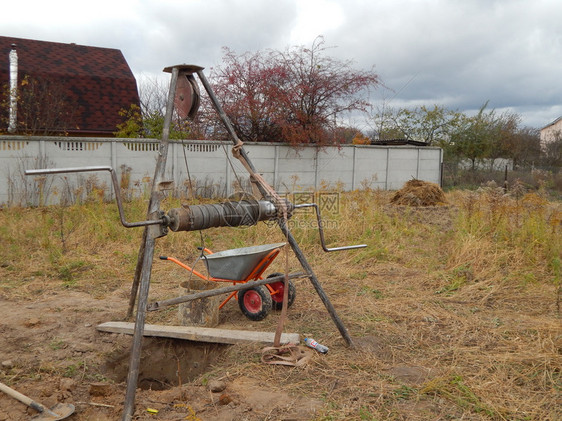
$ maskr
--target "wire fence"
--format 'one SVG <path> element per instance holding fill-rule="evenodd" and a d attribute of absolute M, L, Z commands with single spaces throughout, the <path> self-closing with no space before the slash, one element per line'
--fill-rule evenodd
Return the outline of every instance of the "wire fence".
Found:
<path fill-rule="evenodd" d="M 562 199 L 562 171 L 560 167 L 552 166 L 535 166 L 528 168 L 519 168 L 513 169 L 511 165 L 507 165 L 502 169 L 463 168 L 456 162 L 443 162 L 442 183 L 443 188 L 447 190 L 460 188 L 469 189 L 476 189 L 482 186 L 493 184 L 511 191 L 515 186 L 531 191 L 535 191 L 542 190 L 547 192 L 555 198 Z"/>

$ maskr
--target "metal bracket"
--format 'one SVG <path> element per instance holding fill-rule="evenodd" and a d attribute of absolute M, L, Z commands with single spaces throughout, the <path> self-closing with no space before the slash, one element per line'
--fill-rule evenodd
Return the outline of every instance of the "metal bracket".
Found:
<path fill-rule="evenodd" d="M 323 224 L 320 213 L 319 206 L 315 203 L 304 204 L 294 205 L 294 209 L 310 207 L 314 207 L 315 208 L 321 245 L 325 252 L 329 252 L 347 250 L 362 248 L 368 247 L 364 244 L 347 246 L 328 248 L 326 245 L 325 241 L 323 228 Z"/>
<path fill-rule="evenodd" d="M 111 175 L 113 185 L 121 223 L 127 228 L 155 225 L 161 225 L 165 228 L 169 223 L 169 219 L 166 215 L 160 214 L 157 216 L 161 219 L 150 220 L 137 222 L 128 222 L 125 220 L 119 184 L 115 170 L 111 167 L 107 166 L 92 166 L 88 167 L 61 168 L 49 169 L 42 169 L 26 170 L 24 175 L 48 175 L 66 173 L 73 173 L 99 171 L 109 171 Z"/>

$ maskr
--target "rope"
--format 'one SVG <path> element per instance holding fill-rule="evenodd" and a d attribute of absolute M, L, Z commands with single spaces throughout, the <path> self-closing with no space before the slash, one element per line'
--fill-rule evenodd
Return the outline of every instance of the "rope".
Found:
<path fill-rule="evenodd" d="M 197 258 L 192 266 L 194 269 L 197 262 L 201 259 L 205 259 L 207 270 L 207 281 L 210 282 L 210 275 L 208 271 L 208 267 L 206 255 L 204 254 L 205 244 L 203 235 L 202 230 L 199 230 L 200 237 L 201 243 L 201 252 L 199 257 Z M 189 185 L 189 189 L 191 193 L 191 198 L 196 199 L 190 174 L 186 151 L 186 145 L 182 142 L 184 161 L 185 162 Z M 192 270 L 188 279 L 188 284 L 190 290 L 191 288 L 191 281 L 193 274 Z"/>
<path fill-rule="evenodd" d="M 184 159 L 186 167 L 187 174 L 189 183 L 189 191 L 190 189 L 192 199 L 195 199 L 195 194 L 193 188 L 192 180 L 191 180 L 189 168 L 187 159 L 186 150 L 186 146 L 182 141 Z"/>
<path fill-rule="evenodd" d="M 266 347 L 262 349 L 262 354 L 261 361 L 267 364 L 276 364 L 300 367 L 306 365 L 312 356 L 312 350 L 304 347 L 292 344 L 288 344 L 283 346 Z"/>
<path fill-rule="evenodd" d="M 193 270 L 190 273 L 188 280 L 188 286 L 191 291 L 191 282 L 193 274 L 193 271 L 195 268 L 199 260 L 204 259 L 205 261 L 205 265 L 207 269 L 206 274 L 207 272 L 207 279 L 206 277 L 207 282 L 211 282 L 210 279 L 210 275 L 208 270 L 207 257 L 204 253 L 205 245 L 205 243 L 203 235 L 201 230 L 198 232 L 200 233 L 201 247 L 201 252 L 192 265 Z"/>
<path fill-rule="evenodd" d="M 199 230 L 200 237 L 201 243 L 201 253 L 199 258 L 204 258 L 205 260 L 205 265 L 207 269 L 206 274 L 207 272 L 207 282 L 211 282 L 210 279 L 209 267 L 208 264 L 207 257 L 204 253 L 205 247 L 206 249 L 205 242 L 202 230 Z"/>
<path fill-rule="evenodd" d="M 232 170 L 237 182 L 241 189 L 243 188 L 241 180 L 232 162 L 226 149 L 226 147 L 223 143 L 222 147 L 223 149 L 228 162 Z"/>

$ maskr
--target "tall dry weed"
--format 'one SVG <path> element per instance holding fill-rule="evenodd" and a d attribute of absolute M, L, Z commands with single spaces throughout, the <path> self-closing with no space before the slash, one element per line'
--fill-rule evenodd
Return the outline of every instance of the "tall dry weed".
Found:
<path fill-rule="evenodd" d="M 347 348 L 308 279 L 296 279 L 297 299 L 288 314 L 287 331 L 308 334 L 331 347 L 328 355 L 316 355 L 304 370 L 259 364 L 258 348 L 253 345 L 233 346 L 208 376 L 248 377 L 290 394 L 307 396 L 324 402 L 317 420 L 342 419 L 356 420 L 369 419 L 559 419 L 560 366 L 560 321 L 554 305 L 556 288 L 560 283 L 560 225 L 555 222 L 561 205 L 532 194 L 508 195 L 492 187 L 475 192 L 452 191 L 446 195 L 451 206 L 419 209 L 390 205 L 390 193 L 372 190 L 341 193 L 339 212 L 323 214 L 328 247 L 365 243 L 368 248 L 328 254 L 321 251 L 315 215 L 297 213 L 292 217 L 293 232 L 339 315 L 357 344 L 355 349 Z M 65 207 L 63 217 L 56 208 L 0 209 L 0 237 L 5 247 L 0 248 L 0 293 L 3 298 L 30 300 L 43 291 L 74 289 L 100 297 L 132 282 L 142 230 L 122 228 L 115 205 L 99 200 Z M 285 241 L 277 225 L 261 223 L 252 227 L 206 229 L 202 232 L 171 233 L 157 241 L 155 255 L 173 255 L 191 264 L 198 257 L 200 244 L 216 251 L 239 247 Z M 177 295 L 177 284 L 188 275 L 183 269 L 155 259 L 150 298 Z M 223 309 L 228 318 L 241 323 L 236 328 L 274 331 L 279 317 L 273 313 L 258 325 L 249 325 L 233 303 Z M 136 221 L 145 219 L 147 201 L 135 198 L 125 204 L 126 220 Z M 157 323 L 168 323 L 176 311 L 158 313 Z M 166 210 L 180 205 L 181 200 L 169 197 L 162 204 Z M 299 263 L 290 252 L 289 271 L 301 271 Z M 284 259 L 277 258 L 270 271 L 285 271 Z"/>
<path fill-rule="evenodd" d="M 469 267 L 473 283 L 483 281 L 496 287 L 504 282 L 507 286 L 520 287 L 528 283 L 541 282 L 559 287 L 560 281 L 559 269 L 562 246 L 560 225 L 556 222 L 556 206 L 551 206 L 547 200 L 534 193 L 527 193 L 520 197 L 513 197 L 504 193 L 502 189 L 490 187 L 456 196 L 460 210 L 458 214 L 454 239 L 448 261 L 449 271 Z"/>

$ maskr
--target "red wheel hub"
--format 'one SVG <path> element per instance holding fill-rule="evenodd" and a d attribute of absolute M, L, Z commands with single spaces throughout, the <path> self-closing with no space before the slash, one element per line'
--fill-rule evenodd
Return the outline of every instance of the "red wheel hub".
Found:
<path fill-rule="evenodd" d="M 243 299 L 244 305 L 249 312 L 256 313 L 262 310 L 262 299 L 259 293 L 253 290 L 248 290 L 244 295 Z"/>

